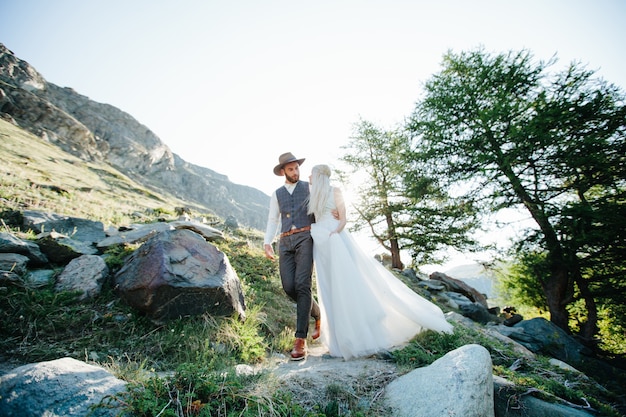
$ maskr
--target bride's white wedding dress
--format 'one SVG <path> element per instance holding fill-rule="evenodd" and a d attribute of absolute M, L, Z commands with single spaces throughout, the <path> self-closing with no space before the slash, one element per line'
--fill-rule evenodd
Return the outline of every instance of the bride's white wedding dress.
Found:
<path fill-rule="evenodd" d="M 427 329 L 443 332 L 452 332 L 452 325 L 446 321 L 443 312 L 439 307 L 417 294 L 372 257 L 366 254 L 347 230 L 330 235 L 336 228 L 339 221 L 333 218 L 331 211 L 335 206 L 333 193 L 331 192 L 324 215 L 312 225 L 311 232 L 314 242 L 314 261 L 317 279 L 317 291 L 321 312 L 321 341 L 328 349 L 331 356 L 347 359 L 370 355 L 406 342 L 422 330 Z"/>

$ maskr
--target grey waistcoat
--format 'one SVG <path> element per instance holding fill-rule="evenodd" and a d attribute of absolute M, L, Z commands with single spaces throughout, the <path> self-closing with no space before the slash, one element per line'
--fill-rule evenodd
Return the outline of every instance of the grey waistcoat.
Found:
<path fill-rule="evenodd" d="M 281 215 L 281 233 L 289 231 L 292 227 L 299 228 L 310 226 L 313 221 L 313 216 L 307 214 L 309 191 L 309 183 L 304 181 L 299 181 L 291 195 L 285 187 L 280 187 L 276 192 L 279 208 Z"/>

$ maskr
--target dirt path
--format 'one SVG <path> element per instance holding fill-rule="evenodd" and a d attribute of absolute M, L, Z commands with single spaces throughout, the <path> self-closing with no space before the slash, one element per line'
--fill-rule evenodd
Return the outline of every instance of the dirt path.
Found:
<path fill-rule="evenodd" d="M 386 385 L 398 376 L 395 365 L 391 362 L 372 357 L 347 360 L 330 357 L 327 350 L 319 343 L 311 343 L 308 347 L 308 356 L 302 361 L 292 361 L 286 357 L 277 359 L 275 364 L 269 368 L 282 387 L 291 391 L 300 404 L 311 407 L 317 404 L 324 404 L 333 399 L 345 402 L 357 402 L 363 405 L 369 405 L 378 401 L 383 393 Z"/>

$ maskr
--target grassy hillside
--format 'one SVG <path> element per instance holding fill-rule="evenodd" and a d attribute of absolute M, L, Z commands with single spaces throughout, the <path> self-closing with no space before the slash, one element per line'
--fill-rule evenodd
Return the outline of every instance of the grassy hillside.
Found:
<path fill-rule="evenodd" d="M 0 118 L 0 153 L 2 163 L 0 167 L 0 206 L 1 210 L 12 209 L 28 209 L 48 211 L 101 221 L 106 224 L 124 224 L 136 219 L 136 213 L 157 212 L 174 213 L 175 207 L 190 206 L 187 202 L 181 201 L 172 196 L 147 189 L 107 164 L 85 162 L 63 151 L 54 145 L 19 128 Z M 191 206 L 199 214 L 209 214 L 211 210 L 205 207 Z"/>

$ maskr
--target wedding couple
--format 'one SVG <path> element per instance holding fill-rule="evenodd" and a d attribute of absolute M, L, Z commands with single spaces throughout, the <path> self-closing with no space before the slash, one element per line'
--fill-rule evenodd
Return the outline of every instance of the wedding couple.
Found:
<path fill-rule="evenodd" d="M 279 257 L 279 269 L 283 289 L 290 298 L 296 302 L 296 326 L 294 347 L 290 354 L 293 361 L 306 358 L 306 339 L 308 335 L 310 316 L 315 320 L 315 327 L 311 336 L 313 340 L 318 339 L 327 347 L 331 356 L 347 359 L 370 355 L 406 342 L 422 330 L 429 329 L 441 332 L 452 332 L 452 327 L 446 320 L 440 308 L 417 294 L 372 257 L 362 251 L 350 233 L 344 229 L 346 222 L 346 210 L 341 190 L 330 185 L 331 169 L 325 165 L 313 166 L 308 182 L 300 180 L 300 167 L 305 159 L 298 159 L 291 153 L 283 153 L 273 171 L 276 176 L 285 176 L 285 183 L 271 195 L 268 222 L 264 243 L 265 256 L 270 259 L 275 259 L 272 243 L 280 224 Z M 319 305 L 312 296 L 312 273 L 315 264 Z"/>

